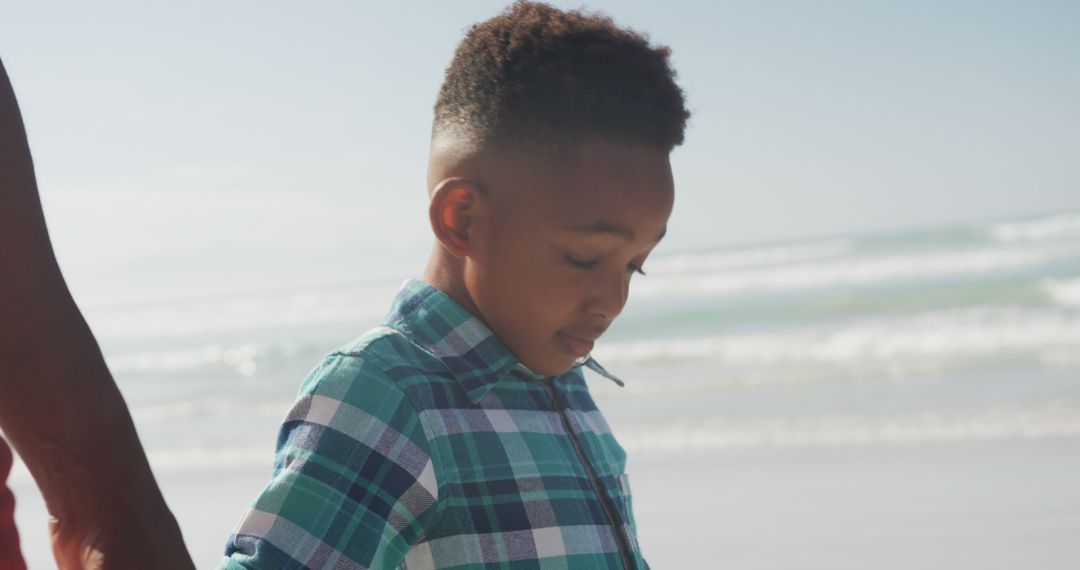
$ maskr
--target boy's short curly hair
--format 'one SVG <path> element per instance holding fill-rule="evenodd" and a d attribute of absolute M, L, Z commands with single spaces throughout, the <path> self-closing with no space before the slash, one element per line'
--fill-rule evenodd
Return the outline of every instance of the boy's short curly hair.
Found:
<path fill-rule="evenodd" d="M 650 45 L 646 36 L 636 31 L 617 27 L 610 17 L 578 11 L 562 11 L 547 4 L 519 1 L 496 16 L 473 26 L 459 45 L 447 71 L 436 102 L 433 135 L 451 134 L 477 145 L 527 143 L 560 143 L 594 136 L 649 144 L 668 152 L 682 143 L 689 113 L 669 59 L 669 47 Z"/>

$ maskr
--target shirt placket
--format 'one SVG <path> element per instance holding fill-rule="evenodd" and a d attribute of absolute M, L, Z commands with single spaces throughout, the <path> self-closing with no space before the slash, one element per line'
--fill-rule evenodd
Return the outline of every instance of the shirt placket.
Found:
<path fill-rule="evenodd" d="M 580 437 L 579 432 L 571 416 L 564 396 L 555 384 L 554 379 L 549 377 L 535 382 L 541 385 L 555 410 L 561 418 L 564 430 L 589 478 L 592 487 L 599 500 L 616 541 L 623 567 L 627 569 L 637 569 L 638 565 L 633 562 L 636 558 L 630 546 L 630 542 L 625 533 L 625 526 L 613 504 L 610 495 L 605 488 L 590 460 L 585 446 Z"/>

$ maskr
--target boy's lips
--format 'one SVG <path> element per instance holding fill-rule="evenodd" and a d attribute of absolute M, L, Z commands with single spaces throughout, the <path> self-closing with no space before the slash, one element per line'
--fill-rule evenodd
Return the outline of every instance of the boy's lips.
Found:
<path fill-rule="evenodd" d="M 592 350 L 594 346 L 594 340 L 584 339 L 575 337 L 562 332 L 556 334 L 569 353 L 578 358 L 586 357 Z"/>

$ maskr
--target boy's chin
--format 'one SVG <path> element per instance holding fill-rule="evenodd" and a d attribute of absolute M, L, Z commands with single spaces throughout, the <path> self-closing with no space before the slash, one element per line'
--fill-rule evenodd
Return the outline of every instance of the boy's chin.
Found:
<path fill-rule="evenodd" d="M 530 359 L 521 361 L 524 366 L 536 374 L 547 377 L 560 375 L 572 369 L 577 362 L 576 358 L 567 355 L 563 356 L 550 357 L 543 359 Z"/>

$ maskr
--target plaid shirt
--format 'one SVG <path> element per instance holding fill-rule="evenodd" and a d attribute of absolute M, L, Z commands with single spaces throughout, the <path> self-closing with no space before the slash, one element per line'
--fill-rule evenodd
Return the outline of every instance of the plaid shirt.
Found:
<path fill-rule="evenodd" d="M 272 479 L 230 537 L 221 568 L 294 569 L 582 569 L 647 567 L 638 546 L 625 467 L 626 456 L 591 398 L 580 367 L 547 380 L 528 371 L 490 329 L 440 291 L 421 281 L 408 281 L 398 295 L 385 324 L 325 358 L 307 378 L 279 433 Z M 591 358 L 585 365 L 618 383 Z"/>

